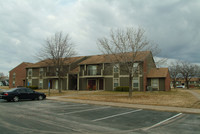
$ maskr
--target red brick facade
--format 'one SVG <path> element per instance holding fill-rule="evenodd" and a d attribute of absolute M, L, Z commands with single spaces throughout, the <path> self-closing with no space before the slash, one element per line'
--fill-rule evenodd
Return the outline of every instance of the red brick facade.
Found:
<path fill-rule="evenodd" d="M 13 88 L 19 86 L 25 86 L 26 80 L 26 67 L 31 64 L 33 63 L 28 63 L 24 62 L 20 64 L 9 72 L 9 88 Z"/>
<path fill-rule="evenodd" d="M 169 69 L 166 77 L 165 80 L 165 89 L 166 91 L 170 91 L 171 90 L 170 85 L 170 78 L 171 80 L 170 76 Z"/>

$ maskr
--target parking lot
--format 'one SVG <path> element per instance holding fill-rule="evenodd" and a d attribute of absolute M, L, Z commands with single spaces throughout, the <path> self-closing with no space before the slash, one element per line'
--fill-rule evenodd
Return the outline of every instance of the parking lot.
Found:
<path fill-rule="evenodd" d="M 7 102 L 0 99 L 0 133 L 3 134 L 28 134 L 37 133 L 42 134 L 46 133 L 51 134 L 81 133 L 104 133 L 109 134 L 116 133 L 114 134 L 120 133 L 141 134 L 150 133 L 154 134 L 156 133 L 160 134 L 160 133 L 164 134 L 179 133 L 186 134 L 190 133 L 195 134 L 199 134 L 200 130 L 200 115 L 168 112 L 163 112 L 146 110 L 140 109 L 122 108 L 118 107 L 104 106 L 85 104 L 68 102 L 63 102 L 50 100 L 36 101 Z"/>

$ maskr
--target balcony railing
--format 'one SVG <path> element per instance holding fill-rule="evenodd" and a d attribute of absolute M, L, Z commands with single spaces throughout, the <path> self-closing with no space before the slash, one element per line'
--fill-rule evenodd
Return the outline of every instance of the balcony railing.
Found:
<path fill-rule="evenodd" d="M 57 73 L 55 72 L 46 72 L 46 76 L 57 76 Z"/>
<path fill-rule="evenodd" d="M 89 69 L 86 75 L 92 76 L 97 75 L 101 75 L 101 70 L 93 69 Z"/>

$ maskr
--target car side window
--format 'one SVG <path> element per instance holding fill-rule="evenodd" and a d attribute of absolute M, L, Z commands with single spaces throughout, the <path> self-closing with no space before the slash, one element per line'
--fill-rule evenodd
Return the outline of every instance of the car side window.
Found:
<path fill-rule="evenodd" d="M 33 93 L 33 90 L 28 88 L 26 88 L 26 92 L 29 93 Z"/>
<path fill-rule="evenodd" d="M 18 92 L 21 93 L 26 93 L 26 90 L 24 89 L 18 89 Z"/>

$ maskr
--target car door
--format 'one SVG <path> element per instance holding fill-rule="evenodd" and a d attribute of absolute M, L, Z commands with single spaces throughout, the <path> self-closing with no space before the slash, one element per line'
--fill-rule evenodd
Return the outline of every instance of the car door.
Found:
<path fill-rule="evenodd" d="M 25 89 L 27 93 L 27 99 L 35 99 L 36 98 L 36 94 L 35 93 L 32 89 L 27 88 Z"/>
<path fill-rule="evenodd" d="M 25 89 L 26 88 L 20 88 L 22 89 L 18 89 L 18 95 L 19 99 L 27 99 L 27 93 Z"/>

